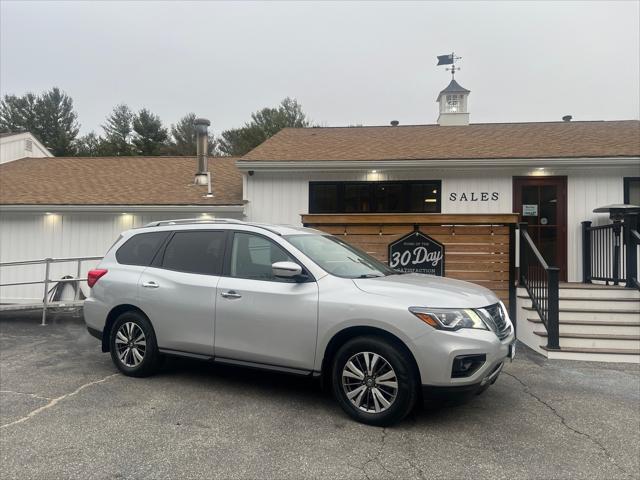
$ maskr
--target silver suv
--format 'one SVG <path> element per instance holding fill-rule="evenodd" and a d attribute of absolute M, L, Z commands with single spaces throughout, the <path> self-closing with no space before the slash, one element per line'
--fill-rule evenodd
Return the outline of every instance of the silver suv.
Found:
<path fill-rule="evenodd" d="M 439 277 L 398 272 L 333 236 L 313 229 L 257 224 L 222 219 L 210 221 L 180 220 L 157 222 L 123 233 L 96 269 L 88 273 L 91 295 L 84 304 L 84 315 L 89 333 L 102 340 L 102 351 L 110 352 L 116 367 L 126 375 L 140 377 L 154 373 L 163 355 L 177 355 L 234 365 L 263 368 L 288 373 L 322 377 L 332 389 L 341 407 L 354 419 L 371 425 L 388 425 L 402 419 L 425 391 L 456 390 L 481 392 L 496 380 L 506 359 L 514 353 L 514 332 L 505 307 L 491 291 L 470 283 Z"/>

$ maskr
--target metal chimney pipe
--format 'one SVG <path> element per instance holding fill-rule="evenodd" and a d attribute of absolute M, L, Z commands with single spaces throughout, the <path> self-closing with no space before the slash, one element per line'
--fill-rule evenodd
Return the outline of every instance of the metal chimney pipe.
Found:
<path fill-rule="evenodd" d="M 196 131 L 197 163 L 197 170 L 194 183 L 198 185 L 207 185 L 210 181 L 210 175 L 208 169 L 208 126 L 210 126 L 210 120 L 203 118 L 197 118 L 194 122 L 194 126 Z"/>

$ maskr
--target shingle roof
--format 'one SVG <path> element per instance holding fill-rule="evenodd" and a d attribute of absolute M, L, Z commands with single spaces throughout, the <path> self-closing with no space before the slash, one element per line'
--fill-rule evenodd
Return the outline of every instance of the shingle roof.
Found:
<path fill-rule="evenodd" d="M 3 138 L 12 136 L 19 135 L 27 132 L 0 132 L 0 138 Z"/>
<path fill-rule="evenodd" d="M 320 128 L 286 128 L 245 155 L 240 161 L 336 161 L 460 159 L 524 158 L 621 157 L 640 156 L 640 120 L 621 121 L 567 122 L 486 124 L 472 124 L 464 126 L 443 126 L 435 125 Z"/>
<path fill-rule="evenodd" d="M 205 199 L 206 187 L 192 185 L 197 166 L 195 157 L 53 157 L 49 158 L 26 158 L 0 165 L 0 204 L 92 205 L 242 205 L 242 176 L 235 166 L 236 157 L 209 157 L 209 167 L 212 173 L 214 197 Z"/>
<path fill-rule="evenodd" d="M 452 79 L 448 86 L 440 92 L 438 96 L 436 101 L 439 101 L 440 97 L 444 94 L 451 93 L 470 93 L 470 91 L 466 89 L 459 84 L 457 83 L 455 79 Z"/>

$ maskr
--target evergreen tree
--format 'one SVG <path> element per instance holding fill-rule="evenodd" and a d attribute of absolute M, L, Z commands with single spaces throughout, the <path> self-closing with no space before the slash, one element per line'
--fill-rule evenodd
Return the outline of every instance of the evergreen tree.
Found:
<path fill-rule="evenodd" d="M 0 131 L 9 132 L 29 131 L 33 134 L 56 156 L 65 156 L 73 153 L 73 143 L 79 132 L 79 126 L 77 122 L 77 114 L 73 107 L 73 100 L 58 88 L 54 87 L 38 96 L 28 93 L 20 97 L 13 95 L 5 95 L 0 103 Z"/>
<path fill-rule="evenodd" d="M 222 154 L 234 156 L 242 156 L 278 132 L 283 128 L 288 127 L 300 128 L 309 126 L 310 122 L 303 111 L 301 105 L 294 99 L 287 97 L 275 108 L 265 108 L 252 114 L 251 121 L 240 128 L 227 130 L 221 133 L 222 137 L 218 143 L 218 149 Z"/>
<path fill-rule="evenodd" d="M 194 124 L 196 117 L 195 113 L 188 113 L 175 124 L 171 126 L 171 142 L 167 150 L 168 154 L 183 156 L 191 156 L 196 155 L 196 130 Z M 215 141 L 213 136 L 209 134 L 208 149 L 208 154 L 212 154 L 215 148 Z"/>
<path fill-rule="evenodd" d="M 167 129 L 163 127 L 160 118 L 152 113 L 147 109 L 143 107 L 133 119 L 133 126 L 134 134 L 132 143 L 136 154 L 150 156 L 159 155 L 167 145 L 168 135 Z"/>
<path fill-rule="evenodd" d="M 40 130 L 36 134 L 48 149 L 56 156 L 64 156 L 73 154 L 73 143 L 79 132 L 79 126 L 77 122 L 77 114 L 74 110 L 73 105 L 73 100 L 69 96 L 62 92 L 56 87 L 44 93 L 36 99 L 36 130 Z"/>
<path fill-rule="evenodd" d="M 74 146 L 75 156 L 85 156 L 89 157 L 102 155 L 105 149 L 104 140 L 94 132 L 90 132 L 90 133 L 80 137 L 75 141 Z"/>
<path fill-rule="evenodd" d="M 105 124 L 101 126 L 105 132 L 104 144 L 102 149 L 106 155 L 117 156 L 125 156 L 134 154 L 131 142 L 133 130 L 132 125 L 134 115 L 126 104 L 121 104 L 114 107 L 112 112 L 107 118 Z"/>

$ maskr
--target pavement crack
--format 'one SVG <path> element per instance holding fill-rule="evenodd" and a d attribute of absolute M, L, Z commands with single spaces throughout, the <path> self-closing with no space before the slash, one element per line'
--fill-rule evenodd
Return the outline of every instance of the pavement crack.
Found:
<path fill-rule="evenodd" d="M 49 397 L 42 396 L 34 393 L 22 392 L 15 391 L 9 390 L 0 390 L 0 394 L 4 394 L 5 393 L 19 395 L 27 396 L 38 399 L 50 401 L 51 400 L 53 400 Z"/>
<path fill-rule="evenodd" d="M 511 377 L 524 387 L 523 391 L 545 407 L 555 416 L 558 418 L 563 426 L 575 434 L 585 437 L 595 445 L 613 465 L 629 478 L 633 478 L 626 470 L 619 465 L 605 446 L 600 441 L 589 434 L 578 429 L 568 424 L 564 416 L 563 416 L 549 403 L 544 400 L 534 393 L 528 385 L 514 374 L 503 371 L 503 374 Z"/>
<path fill-rule="evenodd" d="M 32 418 L 42 412 L 54 406 L 61 401 L 77 394 L 84 389 L 97 384 L 102 383 L 115 376 L 120 375 L 119 373 L 114 373 L 101 379 L 86 383 L 80 386 L 71 392 L 55 398 L 51 399 L 47 404 L 32 411 L 25 416 L 6 424 L 0 425 L 0 430 L 26 421 Z"/>

